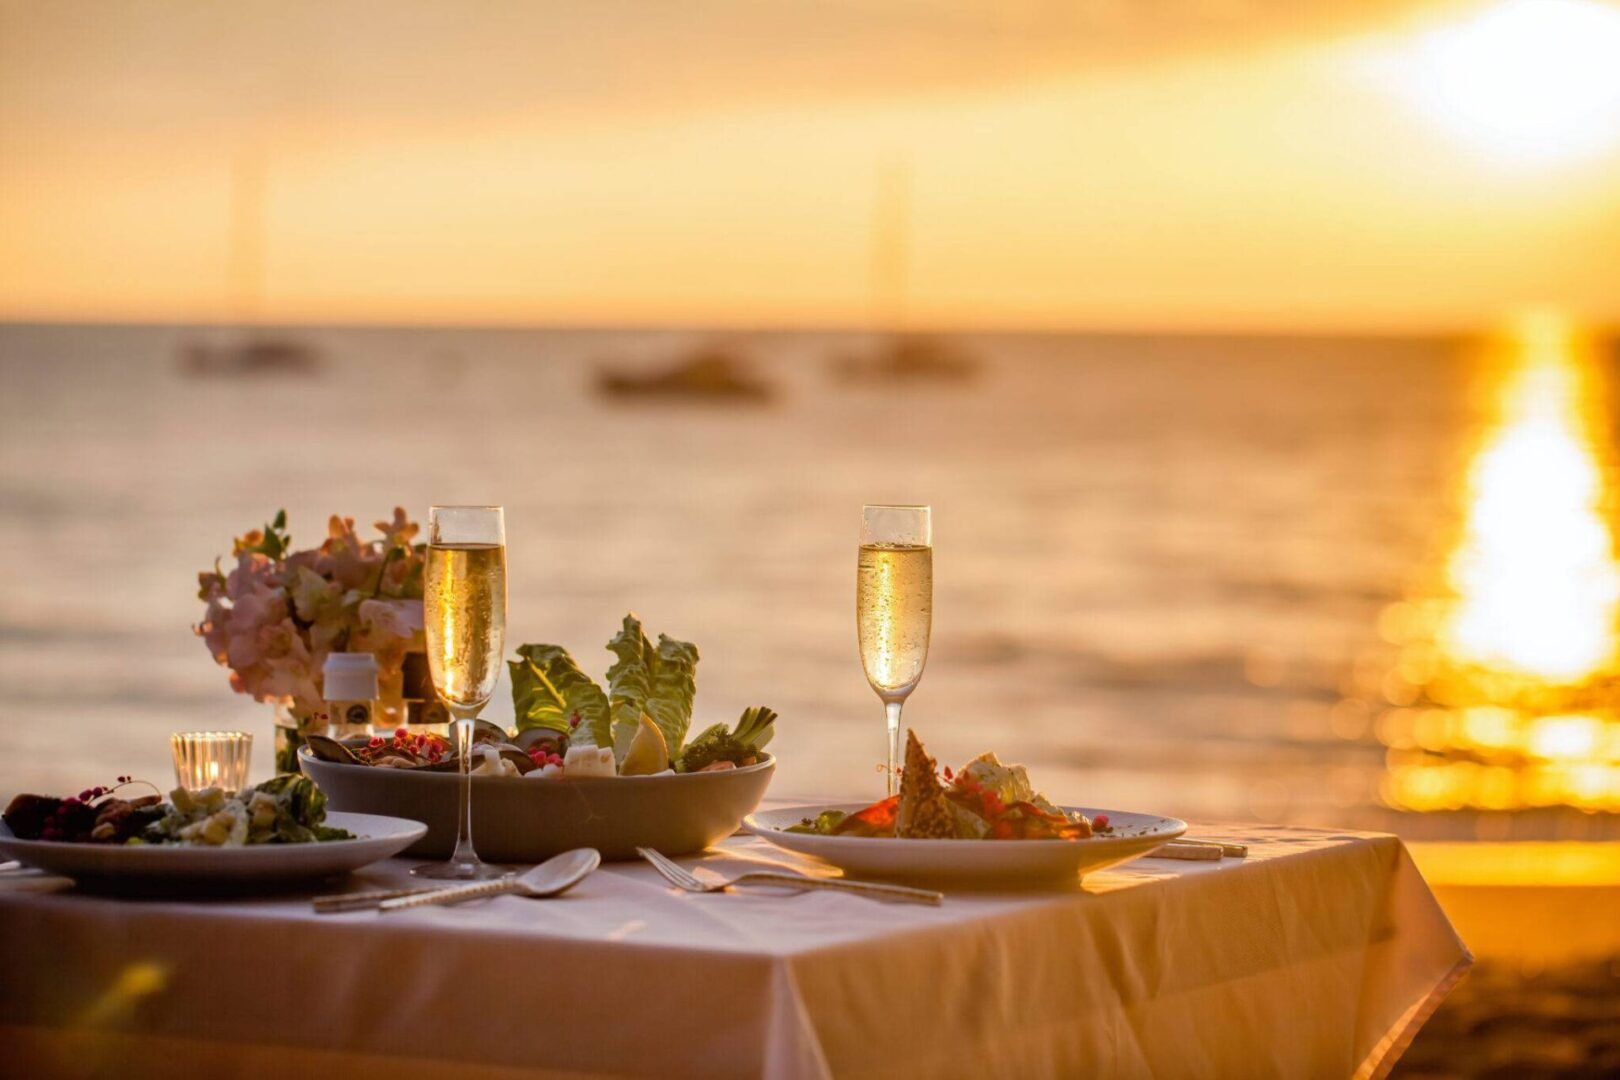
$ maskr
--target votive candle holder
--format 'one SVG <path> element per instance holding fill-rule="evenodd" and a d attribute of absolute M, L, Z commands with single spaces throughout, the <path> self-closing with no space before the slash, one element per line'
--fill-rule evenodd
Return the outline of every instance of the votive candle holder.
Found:
<path fill-rule="evenodd" d="M 171 746 L 178 785 L 191 792 L 215 786 L 227 792 L 237 792 L 245 786 L 251 757 L 252 735 L 244 732 L 184 732 L 171 735 Z"/>

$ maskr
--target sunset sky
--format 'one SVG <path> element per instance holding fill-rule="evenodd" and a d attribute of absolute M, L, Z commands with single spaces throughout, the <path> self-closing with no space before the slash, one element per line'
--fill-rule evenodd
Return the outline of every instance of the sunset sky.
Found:
<path fill-rule="evenodd" d="M 1318 4 L 1271 0 L 1154 0 L 1061 4 L 984 0 L 788 3 L 709 0 L 533 4 L 457 2 L 0 3 L 0 319 L 869 325 L 873 320 L 959 327 L 1322 330 L 1466 330 L 1531 303 L 1552 303 L 1586 319 L 1620 323 L 1620 5 L 1597 0 Z M 874 238 L 906 256 L 904 280 L 873 273 Z"/>

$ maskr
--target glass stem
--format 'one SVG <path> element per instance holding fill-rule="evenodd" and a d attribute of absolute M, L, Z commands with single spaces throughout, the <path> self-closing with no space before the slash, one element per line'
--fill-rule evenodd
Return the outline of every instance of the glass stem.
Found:
<path fill-rule="evenodd" d="M 901 759 L 900 725 L 903 701 L 897 700 L 885 702 L 888 738 L 887 794 L 892 797 L 896 792 L 898 784 L 898 775 Z"/>
<path fill-rule="evenodd" d="M 454 723 L 459 764 L 458 773 L 458 816 L 457 839 L 451 862 L 456 865 L 476 865 L 479 861 L 473 846 L 472 837 L 470 772 L 471 764 L 469 757 L 474 723 L 474 715 L 463 715 L 457 711 Z"/>

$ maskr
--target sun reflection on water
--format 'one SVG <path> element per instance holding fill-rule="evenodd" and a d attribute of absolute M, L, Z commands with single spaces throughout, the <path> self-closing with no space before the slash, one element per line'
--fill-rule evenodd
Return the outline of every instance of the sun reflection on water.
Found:
<path fill-rule="evenodd" d="M 1583 679 L 1608 667 L 1614 658 L 1616 605 L 1620 598 L 1620 578 L 1604 508 L 1603 478 L 1591 437 L 1592 369 L 1571 337 L 1544 315 L 1519 332 L 1520 358 L 1503 386 L 1500 425 L 1475 457 L 1468 483 L 1469 500 L 1463 540 L 1451 558 L 1448 578 L 1459 600 L 1442 633 L 1441 648 L 1453 660 L 1530 678 L 1564 682 Z"/>
<path fill-rule="evenodd" d="M 1520 321 L 1489 368 L 1496 376 L 1496 410 L 1468 469 L 1461 535 L 1447 562 L 1442 595 L 1390 606 L 1379 628 L 1397 652 L 1380 688 L 1387 707 L 1377 721 L 1377 735 L 1388 749 L 1383 795 L 1390 805 L 1411 810 L 1506 809 L 1564 805 L 1589 810 L 1620 810 L 1620 637 L 1620 571 L 1608 518 L 1613 505 L 1607 455 L 1598 434 L 1607 430 L 1601 408 L 1604 387 L 1589 343 L 1553 315 L 1542 314 Z"/>

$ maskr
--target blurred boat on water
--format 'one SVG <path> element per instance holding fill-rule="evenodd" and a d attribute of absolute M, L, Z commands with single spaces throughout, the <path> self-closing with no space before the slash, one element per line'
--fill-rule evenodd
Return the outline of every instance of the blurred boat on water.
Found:
<path fill-rule="evenodd" d="M 978 371 L 978 359 L 966 348 L 958 343 L 930 335 L 906 333 L 889 336 L 872 352 L 864 354 L 847 354 L 836 358 L 832 366 L 833 374 L 842 381 L 856 383 L 912 382 L 917 381 L 958 382 L 972 378 Z"/>
<path fill-rule="evenodd" d="M 764 404 L 776 397 L 773 387 L 754 374 L 745 356 L 734 347 L 705 344 L 680 357 L 670 366 L 653 371 L 635 370 L 618 367 L 598 367 L 595 373 L 595 387 L 600 396 L 612 399 L 633 400 L 655 400 Z"/>
<path fill-rule="evenodd" d="M 321 355 L 318 349 L 307 343 L 290 337 L 251 337 L 240 341 L 229 343 L 194 341 L 186 343 L 180 351 L 180 366 L 183 373 L 190 376 L 232 376 L 311 375 L 320 367 Z"/>
<path fill-rule="evenodd" d="M 321 352 L 308 341 L 284 332 L 270 332 L 258 327 L 263 300 L 266 263 L 267 229 L 265 203 L 265 162 L 261 152 L 254 150 L 240 153 L 232 163 L 227 278 L 230 288 L 228 302 L 229 322 L 213 335 L 188 339 L 179 348 L 179 368 L 186 376 L 272 376 L 313 374 L 321 366 Z"/>

